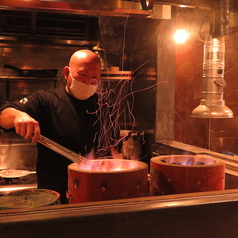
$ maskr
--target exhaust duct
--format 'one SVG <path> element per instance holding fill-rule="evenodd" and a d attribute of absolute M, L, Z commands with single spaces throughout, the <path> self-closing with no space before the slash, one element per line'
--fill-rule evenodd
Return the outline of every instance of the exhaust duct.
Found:
<path fill-rule="evenodd" d="M 212 32 L 205 37 L 204 49 L 203 64 L 203 97 L 199 106 L 195 108 L 192 112 L 192 117 L 209 118 L 233 118 L 233 112 L 225 105 L 225 101 L 223 99 L 223 90 L 226 85 L 224 78 L 225 62 L 225 37 L 223 37 L 229 33 L 229 0 L 222 0 L 217 4 L 215 6 L 215 17 L 212 22 L 211 25 Z"/>
<path fill-rule="evenodd" d="M 218 38 L 213 38 L 209 35 L 205 41 L 204 47 L 203 66 L 203 97 L 199 106 L 195 108 L 192 112 L 192 117 L 211 118 L 233 118 L 233 112 L 225 105 L 225 101 L 223 99 L 223 90 L 226 85 L 224 78 L 225 60 L 225 40 L 223 36 Z"/>

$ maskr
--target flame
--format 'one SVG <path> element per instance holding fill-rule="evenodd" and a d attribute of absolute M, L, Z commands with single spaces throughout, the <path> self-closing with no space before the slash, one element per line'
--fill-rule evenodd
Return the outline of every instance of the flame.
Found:
<path fill-rule="evenodd" d="M 201 155 L 173 155 L 171 156 L 165 157 L 160 161 L 171 164 L 184 165 L 208 165 L 216 163 L 214 162 L 216 161 L 212 158 L 208 156 L 204 155 L 203 156 Z"/>
<path fill-rule="evenodd" d="M 110 148 L 111 156 L 107 156 L 98 158 L 95 158 L 94 148 L 84 157 L 86 158 L 82 163 L 78 165 L 78 168 L 82 170 L 95 171 L 114 171 L 123 170 L 127 168 L 129 169 L 132 168 L 136 167 L 134 163 L 130 165 L 127 167 L 129 165 L 124 165 L 129 163 L 124 162 L 123 158 L 122 153 L 118 153 L 118 151 L 114 148 Z"/>
<path fill-rule="evenodd" d="M 118 159 L 113 159 L 113 157 L 104 157 L 104 159 L 89 160 L 85 163 L 78 164 L 78 169 L 82 170 L 93 171 L 97 171 L 112 172 L 125 170 L 132 169 L 133 169 L 139 166 L 137 161 Z"/>
<path fill-rule="evenodd" d="M 115 148 L 111 148 L 111 151 L 110 149 L 112 157 L 115 159 L 123 159 L 123 157 L 122 153 L 118 153 L 118 152 Z"/>

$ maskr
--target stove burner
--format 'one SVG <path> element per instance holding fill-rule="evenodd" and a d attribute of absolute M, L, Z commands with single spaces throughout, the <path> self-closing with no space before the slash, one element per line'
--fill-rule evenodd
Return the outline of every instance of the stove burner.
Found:
<path fill-rule="evenodd" d="M 5 185 L 16 184 L 29 183 L 30 178 L 27 177 L 29 176 L 23 176 L 25 177 L 15 178 L 4 178 L 0 177 L 0 185 L 4 185 L 7 184 Z"/>
<path fill-rule="evenodd" d="M 17 178 L 6 178 L 0 177 L 0 195 L 3 195 L 13 190 L 18 190 L 28 188 L 36 188 L 37 186 L 37 179 L 36 174 L 29 174 L 29 175 Z"/>

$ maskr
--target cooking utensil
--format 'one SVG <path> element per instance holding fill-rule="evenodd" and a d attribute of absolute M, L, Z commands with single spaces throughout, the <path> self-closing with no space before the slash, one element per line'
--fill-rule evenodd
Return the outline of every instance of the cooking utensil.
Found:
<path fill-rule="evenodd" d="M 86 167 L 90 165 L 91 169 L 91 170 L 95 170 L 99 168 L 103 171 L 108 170 L 107 163 L 104 163 L 103 159 L 99 164 L 96 160 L 91 160 L 87 159 L 79 154 L 78 154 L 71 150 L 49 139 L 41 135 L 39 136 L 38 142 L 42 144 L 52 150 L 58 153 L 75 163 L 80 164 L 84 164 Z"/>
<path fill-rule="evenodd" d="M 31 208 L 35 207 L 52 205 L 56 205 L 60 204 L 59 200 L 60 196 L 59 193 L 56 192 L 52 190 L 44 189 L 23 189 L 25 190 L 11 192 L 6 195 L 0 197 L 0 210 L 6 209 L 25 208 Z"/>
<path fill-rule="evenodd" d="M 211 156 L 200 154 L 202 155 L 172 155 L 158 156 L 151 158 L 150 165 L 150 195 L 153 196 L 188 193 L 201 192 L 224 190 L 225 183 L 225 163 L 222 161 Z"/>
<path fill-rule="evenodd" d="M 78 164 L 83 163 L 88 163 L 89 160 L 67 148 L 45 137 L 41 135 L 39 136 L 38 142 L 49 148 L 54 151 L 60 154 L 73 162 Z"/>
<path fill-rule="evenodd" d="M 21 69 L 17 67 L 12 65 L 4 64 L 4 68 L 12 69 L 16 71 L 17 71 L 19 76 L 28 77 L 48 78 L 52 78 L 56 77 L 57 73 L 58 73 L 58 69 Z"/>
<path fill-rule="evenodd" d="M 148 166 L 145 162 L 138 161 L 119 159 L 98 159 L 93 162 L 100 164 L 103 160 L 105 166 L 112 169 L 108 170 L 100 171 L 84 169 L 83 167 L 73 163 L 68 166 L 68 191 L 67 196 L 70 203 L 92 202 L 99 201 L 133 198 L 144 197 L 148 196 Z"/>
<path fill-rule="evenodd" d="M 0 173 L 0 177 L 5 178 L 17 178 L 29 175 L 30 174 L 34 174 L 37 172 L 33 171 L 23 170 L 7 169 L 3 169 L 5 170 L 1 170 Z"/>

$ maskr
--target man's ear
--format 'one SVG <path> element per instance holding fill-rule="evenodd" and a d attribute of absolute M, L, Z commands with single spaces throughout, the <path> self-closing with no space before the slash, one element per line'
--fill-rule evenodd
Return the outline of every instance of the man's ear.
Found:
<path fill-rule="evenodd" d="M 69 73 L 70 71 L 70 69 L 67 65 L 66 67 L 65 65 L 64 70 L 65 79 L 68 80 Z"/>

